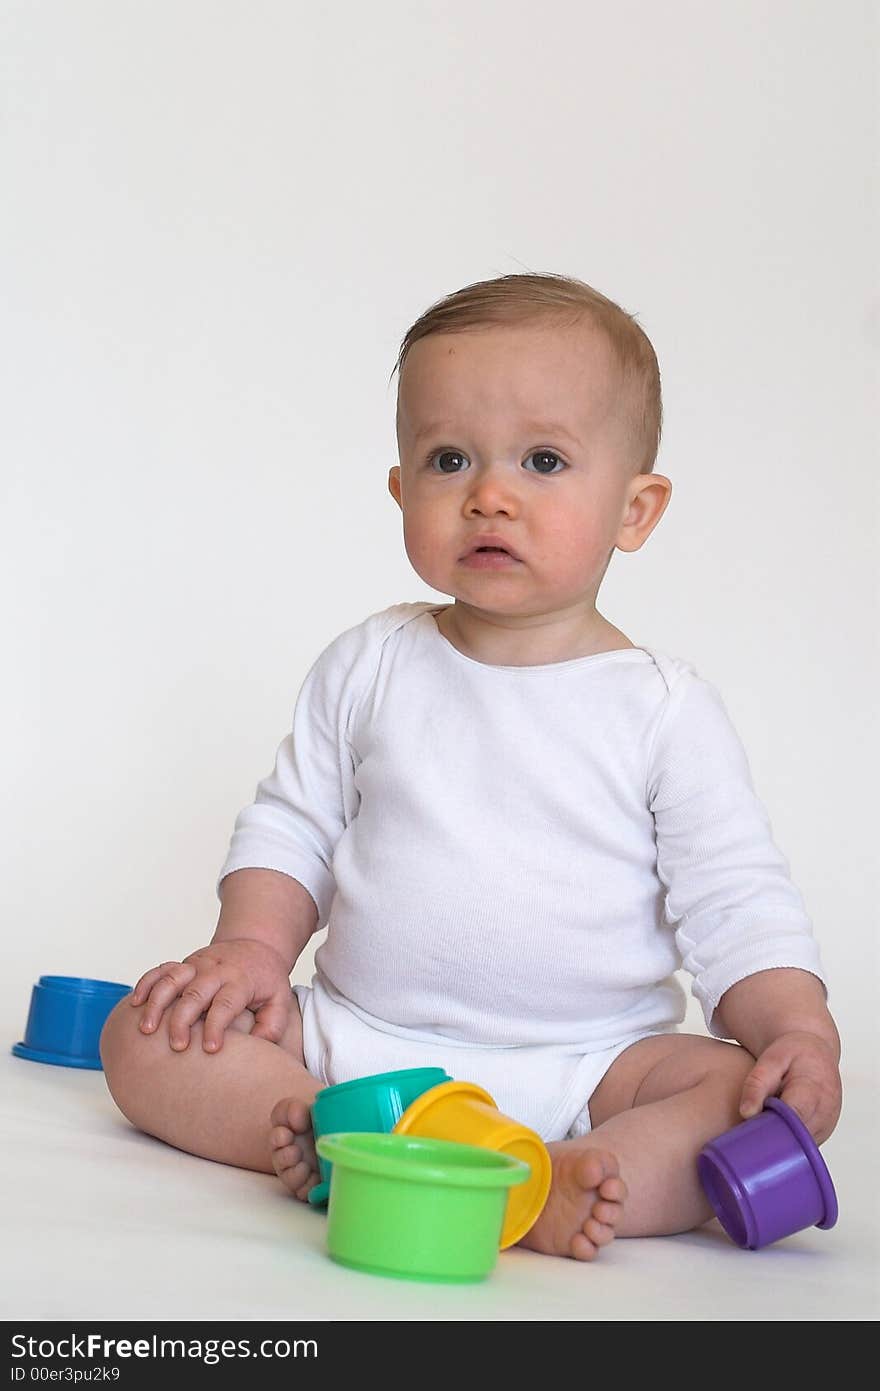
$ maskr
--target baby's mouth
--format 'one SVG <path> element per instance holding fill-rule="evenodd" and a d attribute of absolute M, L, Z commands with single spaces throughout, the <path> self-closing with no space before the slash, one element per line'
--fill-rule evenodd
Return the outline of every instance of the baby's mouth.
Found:
<path fill-rule="evenodd" d="M 522 563 L 505 548 L 497 546 L 483 546 L 474 549 L 462 556 L 459 563 L 469 568 L 495 569 L 515 566 Z"/>

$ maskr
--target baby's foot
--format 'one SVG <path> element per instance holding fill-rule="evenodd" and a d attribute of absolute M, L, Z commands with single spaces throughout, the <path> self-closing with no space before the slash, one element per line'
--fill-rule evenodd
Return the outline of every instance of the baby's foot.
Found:
<path fill-rule="evenodd" d="M 295 1097 L 288 1097 L 278 1102 L 271 1114 L 270 1152 L 275 1172 L 289 1190 L 300 1200 L 306 1200 L 309 1191 L 320 1180 L 308 1104 Z"/>
<path fill-rule="evenodd" d="M 548 1143 L 553 1169 L 552 1185 L 546 1204 L 538 1220 L 519 1244 L 544 1253 L 571 1257 L 583 1261 L 593 1260 L 601 1248 L 613 1240 L 627 1194 L 626 1185 L 619 1175 L 618 1161 L 610 1151 L 587 1143 L 582 1139 Z"/>

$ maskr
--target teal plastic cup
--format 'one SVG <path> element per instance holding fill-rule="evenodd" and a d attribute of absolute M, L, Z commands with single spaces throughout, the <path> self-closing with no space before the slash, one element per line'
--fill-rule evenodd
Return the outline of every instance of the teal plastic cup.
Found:
<path fill-rule="evenodd" d="M 365 1133 L 390 1133 L 410 1105 L 425 1092 L 445 1082 L 453 1080 L 442 1068 L 422 1067 L 370 1075 L 326 1088 L 317 1094 L 310 1110 L 315 1140 L 324 1135 L 352 1132 Z M 314 1206 L 326 1206 L 329 1198 L 333 1164 L 318 1151 L 318 1160 L 321 1182 L 310 1190 L 307 1201 Z"/>

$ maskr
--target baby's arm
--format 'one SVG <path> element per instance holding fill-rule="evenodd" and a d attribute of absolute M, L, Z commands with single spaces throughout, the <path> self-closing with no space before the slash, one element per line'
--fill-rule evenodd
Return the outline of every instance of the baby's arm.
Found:
<path fill-rule="evenodd" d="M 725 1034 L 738 1040 L 758 1060 L 744 1083 L 739 1113 L 745 1118 L 759 1113 L 766 1098 L 777 1094 L 798 1113 L 820 1145 L 834 1130 L 841 1112 L 842 1090 L 839 1068 L 841 1049 L 839 1033 L 826 1004 L 824 988 L 818 978 L 807 971 L 791 968 L 761 970 L 739 981 L 725 992 L 716 1009 Z"/>
<path fill-rule="evenodd" d="M 169 1038 L 173 1049 L 186 1050 L 192 1025 L 204 1014 L 203 1048 L 214 1053 L 221 1048 L 225 1029 L 247 1008 L 257 1015 L 252 1035 L 278 1042 L 288 1024 L 291 1004 L 289 973 L 317 926 L 318 912 L 312 897 L 298 881 L 285 874 L 268 869 L 246 868 L 226 874 L 220 886 L 221 911 L 212 942 L 178 962 L 165 962 L 142 975 L 129 999 L 134 1007 L 149 1001 L 139 1024 L 143 1033 L 153 1033 L 170 1005 Z"/>

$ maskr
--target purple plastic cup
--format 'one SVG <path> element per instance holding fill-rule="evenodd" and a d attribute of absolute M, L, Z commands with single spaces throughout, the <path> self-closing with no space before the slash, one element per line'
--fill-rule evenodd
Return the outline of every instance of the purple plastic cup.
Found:
<path fill-rule="evenodd" d="M 838 1217 L 838 1203 L 831 1177 L 816 1144 L 800 1117 L 786 1104 L 776 1097 L 767 1099 L 763 1112 L 745 1121 L 705 1145 L 697 1160 L 699 1179 L 723 1229 L 740 1248 L 755 1250 L 814 1225 L 826 1230 L 834 1226 Z"/>

